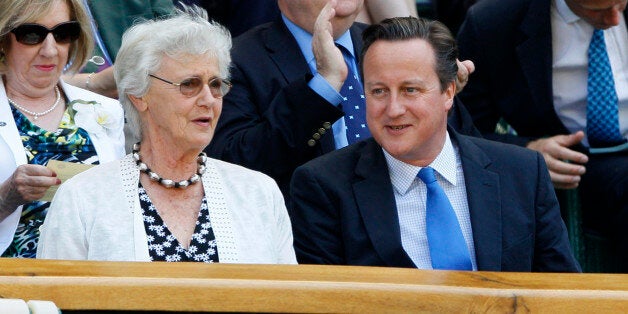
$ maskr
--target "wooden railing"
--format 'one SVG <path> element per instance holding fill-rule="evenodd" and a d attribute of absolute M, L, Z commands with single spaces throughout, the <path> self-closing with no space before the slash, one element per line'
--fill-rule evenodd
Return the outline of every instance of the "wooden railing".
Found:
<path fill-rule="evenodd" d="M 297 265 L 243 265 L 180 263 L 100 262 L 13 259 L 0 259 L 0 297 L 30 300 L 51 300 L 62 310 L 142 310 L 216 312 L 335 312 L 369 313 L 374 312 L 534 312 L 573 313 L 594 312 L 601 313 L 628 312 L 628 275 L 614 274 L 562 274 L 430 271 L 411 269 L 365 267 Z"/>

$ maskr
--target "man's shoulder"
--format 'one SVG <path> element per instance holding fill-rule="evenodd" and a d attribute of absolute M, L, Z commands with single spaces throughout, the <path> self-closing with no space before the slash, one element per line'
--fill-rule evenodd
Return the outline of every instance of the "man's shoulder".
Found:
<path fill-rule="evenodd" d="M 335 176 L 348 173 L 353 173 L 358 161 L 367 154 L 377 153 L 377 149 L 382 150 L 373 139 L 368 139 L 328 153 L 313 159 L 300 166 L 299 168 L 308 170 L 314 173 L 324 175 L 328 173 L 334 174 Z"/>
<path fill-rule="evenodd" d="M 530 14 L 529 10 L 546 6 L 542 2 L 547 1 L 547 13 L 549 17 L 550 1 L 546 0 L 483 0 L 485 1 L 480 1 L 469 9 L 467 13 L 469 19 L 473 20 L 475 23 L 485 25 L 502 25 L 502 23 L 495 23 L 496 20 L 504 23 L 520 21 L 524 18 L 525 15 Z M 541 12 L 534 12 L 534 14 L 541 14 Z"/>
<path fill-rule="evenodd" d="M 491 157 L 494 161 L 506 163 L 519 163 L 533 160 L 537 158 L 537 152 L 520 146 L 486 139 L 482 138 L 464 135 L 458 135 L 458 143 L 461 155 L 469 154 L 469 143 L 484 152 L 487 156 Z"/>

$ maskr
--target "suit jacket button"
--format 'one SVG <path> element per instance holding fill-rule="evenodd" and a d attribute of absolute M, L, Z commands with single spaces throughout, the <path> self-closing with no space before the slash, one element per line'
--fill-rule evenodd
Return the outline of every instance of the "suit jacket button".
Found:
<path fill-rule="evenodd" d="M 319 133 L 314 133 L 312 136 L 313 139 L 318 140 L 322 137 L 321 136 Z"/>
<path fill-rule="evenodd" d="M 326 129 L 324 128 L 319 128 L 318 131 L 318 133 L 322 135 L 326 133 Z"/>
<path fill-rule="evenodd" d="M 324 128 L 328 130 L 331 128 L 331 123 L 329 122 L 324 122 L 323 125 Z"/>
<path fill-rule="evenodd" d="M 307 145 L 311 147 L 315 146 L 316 145 L 316 141 L 314 139 L 310 139 L 309 141 L 308 139 Z"/>

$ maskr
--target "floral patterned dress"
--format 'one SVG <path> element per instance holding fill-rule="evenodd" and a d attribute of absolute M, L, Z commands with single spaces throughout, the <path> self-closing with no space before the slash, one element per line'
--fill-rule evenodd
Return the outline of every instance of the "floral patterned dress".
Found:
<path fill-rule="evenodd" d="M 146 192 L 139 182 L 139 197 L 142 210 L 144 223 L 148 241 L 149 256 L 151 261 L 182 262 L 201 262 L 210 263 L 219 262 L 216 239 L 211 225 L 208 205 L 205 197 L 203 197 L 195 228 L 194 234 L 192 236 L 189 246 L 186 250 L 168 229 Z"/>
<path fill-rule="evenodd" d="M 74 118 L 76 112 L 70 104 L 64 113 L 58 129 L 54 131 L 45 130 L 34 124 L 17 109 L 11 105 L 12 113 L 24 146 L 29 164 L 46 165 L 49 160 L 55 160 L 88 164 L 98 164 L 99 162 L 97 154 L 89 135 L 84 129 L 77 127 Z M 22 213 L 13 241 L 1 257 L 14 257 L 35 258 L 39 236 L 39 227 L 43 224 L 50 202 L 35 201 L 23 205 Z"/>

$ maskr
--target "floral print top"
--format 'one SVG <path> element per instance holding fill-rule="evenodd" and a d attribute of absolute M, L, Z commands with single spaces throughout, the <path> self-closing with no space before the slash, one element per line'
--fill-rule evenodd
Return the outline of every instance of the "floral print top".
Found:
<path fill-rule="evenodd" d="M 151 261 L 182 262 L 196 262 L 215 263 L 219 262 L 216 241 L 210 220 L 209 211 L 206 198 L 203 197 L 194 233 L 192 236 L 188 249 L 183 248 L 178 241 L 170 231 L 153 204 L 140 182 L 139 185 L 139 195 L 140 203 L 143 213 L 143 219 L 148 241 L 148 248 Z"/>
<path fill-rule="evenodd" d="M 34 124 L 18 110 L 11 105 L 11 110 L 24 146 L 29 164 L 46 165 L 49 160 L 55 160 L 88 164 L 98 164 L 99 160 L 91 139 L 87 131 L 76 126 L 74 118 L 76 112 L 70 105 L 66 108 L 57 131 L 49 131 L 41 128 Z M 22 212 L 13 241 L 1 257 L 14 257 L 35 258 L 39 233 L 39 227 L 43 224 L 50 202 L 35 201 L 23 205 Z"/>

